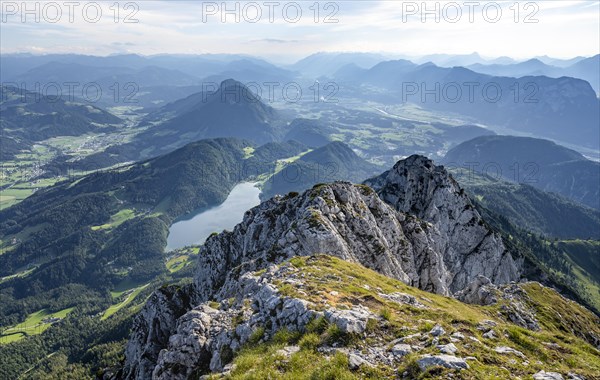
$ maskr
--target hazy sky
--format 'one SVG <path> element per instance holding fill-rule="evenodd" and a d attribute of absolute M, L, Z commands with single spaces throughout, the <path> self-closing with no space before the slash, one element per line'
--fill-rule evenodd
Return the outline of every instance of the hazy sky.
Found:
<path fill-rule="evenodd" d="M 81 53 L 97 55 L 120 53 L 156 54 L 167 53 L 199 54 L 204 53 L 243 53 L 283 60 L 292 60 L 319 51 L 365 51 L 420 55 L 436 53 L 465 54 L 476 51 L 487 57 L 509 56 L 521 59 L 545 54 L 554 57 L 592 56 L 600 52 L 600 1 L 465 1 L 334 1 L 272 1 L 240 2 L 160 1 L 125 1 L 111 0 L 106 2 L 27 2 L 27 14 L 19 1 L 2 1 L 0 44 L 1 53 L 27 52 L 44 53 Z M 423 13 L 424 4 L 431 13 Z M 224 7 L 233 12 L 224 14 Z"/>

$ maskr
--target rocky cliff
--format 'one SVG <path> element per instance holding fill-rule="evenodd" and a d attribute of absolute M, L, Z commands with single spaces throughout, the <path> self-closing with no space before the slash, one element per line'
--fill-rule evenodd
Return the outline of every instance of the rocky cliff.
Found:
<path fill-rule="evenodd" d="M 430 160 L 422 156 L 414 155 L 397 163 L 392 169 L 375 178 L 365 182 L 377 192 L 380 198 L 399 211 L 411 214 L 432 224 L 439 231 L 441 238 L 438 242 L 442 243 L 441 252 L 443 259 L 447 285 L 451 292 L 456 292 L 464 288 L 479 275 L 487 277 L 494 283 L 501 284 L 517 280 L 522 272 L 523 257 L 514 258 L 506 249 L 499 234 L 493 232 L 475 209 L 464 191 L 442 166 L 437 166 Z"/>
<path fill-rule="evenodd" d="M 304 270 L 288 263 L 302 257 L 323 254 L 340 262 L 368 268 L 398 284 L 481 304 L 496 304 L 515 299 L 497 313 L 509 321 L 527 329 L 540 329 L 535 314 L 521 299 L 519 289 L 511 289 L 507 298 L 495 286 L 521 279 L 523 258 L 511 256 L 504 247 L 501 237 L 489 229 L 456 182 L 440 167 L 423 157 L 413 156 L 395 165 L 393 169 L 367 182 L 372 187 L 341 182 L 319 185 L 301 194 L 291 193 L 284 197 L 276 197 L 246 212 L 243 220 L 234 230 L 209 237 L 200 252 L 193 284 L 188 289 L 162 289 L 154 294 L 136 320 L 131 338 L 127 346 L 125 366 L 119 377 L 134 379 L 180 379 L 195 378 L 206 373 L 232 370 L 227 366 L 243 346 L 269 341 L 280 331 L 306 332 L 311 321 L 320 320 L 350 336 L 362 336 L 373 322 L 383 319 L 370 305 L 389 303 L 419 314 L 430 309 L 427 297 L 416 298 L 407 293 L 378 289 L 366 308 L 362 299 L 337 303 L 338 290 L 326 294 L 327 281 L 339 279 L 324 265 L 320 279 L 306 282 Z M 380 342 L 365 352 L 344 351 L 352 367 L 390 365 L 403 356 L 390 351 L 389 343 Z M 450 348 L 440 351 L 445 355 L 435 355 L 435 350 L 420 359 L 418 366 L 425 368 L 437 364 L 458 370 L 470 368 L 464 359 L 445 354 L 454 350 Z M 428 345 L 417 344 L 397 351 L 419 351 Z M 358 284 L 370 290 L 368 277 L 359 277 Z M 295 355 L 299 347 L 293 347 L 280 354 L 287 357 Z M 337 347 L 325 344 L 319 346 L 331 355 Z"/>

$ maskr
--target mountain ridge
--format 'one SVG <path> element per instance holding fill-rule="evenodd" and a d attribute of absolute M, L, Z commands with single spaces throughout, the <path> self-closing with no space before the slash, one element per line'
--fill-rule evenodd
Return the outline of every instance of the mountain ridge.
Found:
<path fill-rule="evenodd" d="M 302 276 L 285 277 L 296 272 L 289 264 L 307 269 L 314 260 L 331 260 L 329 266 L 356 265 L 353 273 L 360 273 L 365 266 L 388 278 L 438 294 L 456 297 L 476 304 L 495 305 L 501 300 L 510 300 L 497 315 L 531 332 L 542 330 L 535 308 L 529 309 L 526 290 L 538 285 L 516 285 L 523 275 L 532 274 L 526 258 L 504 247 L 502 238 L 487 225 L 461 188 L 443 168 L 420 156 L 410 156 L 380 176 L 366 182 L 375 188 L 343 182 L 317 185 L 301 194 L 291 193 L 283 197 L 275 197 L 248 211 L 243 221 L 232 230 L 209 237 L 200 252 L 193 284 L 182 288 L 165 288 L 155 293 L 136 320 L 126 351 L 125 365 L 115 378 L 142 379 L 152 376 L 158 378 L 181 378 L 210 373 L 226 375 L 235 368 L 227 367 L 259 328 L 257 341 L 271 337 L 280 329 L 303 334 L 311 320 L 323 319 L 350 334 L 364 334 L 369 319 L 379 320 L 370 310 L 371 305 L 359 301 L 346 309 L 328 308 L 321 314 L 312 306 L 315 298 L 308 296 L 316 290 L 297 293 L 295 289 L 310 289 L 299 285 L 305 281 Z M 391 297 L 411 310 L 428 309 L 424 302 L 403 294 L 397 295 L 379 293 L 379 297 Z M 375 357 L 356 351 L 349 351 L 359 356 L 358 363 L 378 361 Z M 600 340 L 592 333 L 581 338 L 598 345 Z M 285 295 L 296 294 L 299 299 L 280 298 L 285 287 Z M 332 259 L 313 258 L 315 254 L 324 254 Z M 460 364 L 464 371 L 471 367 L 467 364 Z M 331 302 L 330 297 L 324 297 L 322 303 Z M 340 272 L 330 278 L 335 282 Z M 586 318 L 598 318 L 585 313 Z"/>

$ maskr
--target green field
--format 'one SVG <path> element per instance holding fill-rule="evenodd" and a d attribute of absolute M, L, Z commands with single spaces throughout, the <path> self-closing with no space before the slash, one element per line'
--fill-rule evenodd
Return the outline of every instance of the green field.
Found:
<path fill-rule="evenodd" d="M 4 190 L 0 191 L 0 210 L 5 209 L 17 203 L 18 203 L 32 194 L 33 194 L 33 189 L 29 188 L 11 188 Z"/>
<path fill-rule="evenodd" d="M 4 282 L 17 277 L 24 277 L 28 275 L 32 272 L 38 267 L 34 266 L 33 266 L 28 269 L 23 270 L 11 275 L 3 277 L 0 278 L 0 283 Z"/>
<path fill-rule="evenodd" d="M 275 169 L 272 174 L 273 175 L 277 174 L 278 173 L 282 170 L 288 165 L 295 162 L 303 156 L 313 151 L 313 149 L 309 149 L 295 156 L 277 160 Z"/>
<path fill-rule="evenodd" d="M 95 231 L 98 230 L 106 230 L 118 227 L 120 225 L 127 220 L 135 217 L 135 212 L 130 209 L 124 209 L 111 216 L 109 223 L 97 226 L 92 226 L 91 229 Z"/>
<path fill-rule="evenodd" d="M 104 320 L 108 318 L 129 304 L 138 296 L 140 292 L 146 288 L 150 284 L 145 284 L 131 289 L 125 290 L 120 290 L 110 291 L 113 298 L 125 297 L 122 301 L 109 307 L 104 313 L 100 319 Z"/>
<path fill-rule="evenodd" d="M 256 148 L 250 147 L 245 147 L 244 150 L 244 158 L 247 159 L 252 157 L 254 153 L 255 149 Z"/>
<path fill-rule="evenodd" d="M 172 255 L 168 257 L 165 265 L 169 271 L 169 272 L 173 273 L 178 271 L 193 263 L 195 259 L 195 255 L 199 254 L 199 247 L 189 247 L 174 251 Z"/>
<path fill-rule="evenodd" d="M 44 319 L 57 318 L 65 318 L 74 308 L 72 307 L 52 313 L 45 309 L 40 310 L 29 315 L 25 321 L 7 329 L 0 336 L 0 344 L 3 344 L 17 341 L 27 336 L 40 334 L 50 327 L 53 323 L 44 322 Z"/>

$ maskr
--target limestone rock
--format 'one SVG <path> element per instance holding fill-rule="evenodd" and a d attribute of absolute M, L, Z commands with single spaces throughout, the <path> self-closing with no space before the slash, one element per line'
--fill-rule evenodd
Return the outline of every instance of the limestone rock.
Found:
<path fill-rule="evenodd" d="M 439 231 L 443 249 L 443 262 L 440 280 L 446 284 L 451 293 L 459 292 L 480 275 L 488 278 L 495 284 L 502 284 L 518 280 L 522 271 L 523 257 L 513 257 L 506 249 L 500 236 L 489 229 L 463 190 L 442 166 L 437 166 L 430 160 L 423 156 L 413 155 L 399 162 L 390 170 L 379 176 L 364 182 L 375 190 L 381 198 L 399 211 L 409 213 L 424 221 Z"/>
<path fill-rule="evenodd" d="M 448 343 L 450 344 L 440 345 L 437 346 L 441 353 L 453 355 L 454 354 L 458 351 L 457 347 L 452 343 Z"/>
<path fill-rule="evenodd" d="M 446 368 L 455 369 L 468 369 L 469 366 L 465 360 L 459 357 L 454 356 L 450 355 L 423 355 L 417 362 L 419 368 L 423 371 L 431 367 L 436 366 L 441 366 Z"/>
<path fill-rule="evenodd" d="M 394 356 L 398 358 L 405 356 L 412 352 L 413 350 L 411 346 L 407 344 L 397 344 L 392 347 L 391 351 Z"/>
<path fill-rule="evenodd" d="M 430 330 L 429 334 L 435 337 L 445 334 L 445 330 L 444 329 L 441 325 L 437 324 Z"/>
<path fill-rule="evenodd" d="M 517 350 L 510 347 L 504 346 L 499 346 L 494 349 L 496 353 L 505 354 L 513 354 L 523 359 L 526 359 L 526 356 L 521 352 Z"/>
<path fill-rule="evenodd" d="M 562 375 L 558 373 L 554 372 L 546 372 L 542 370 L 533 375 L 533 379 L 536 380 L 562 380 L 564 379 Z"/>
<path fill-rule="evenodd" d="M 376 319 L 377 316 L 364 307 L 356 306 L 349 310 L 328 310 L 324 312 L 325 317 L 329 322 L 337 325 L 343 332 L 350 333 L 361 334 L 365 332 L 367 325 L 369 319 Z"/>

